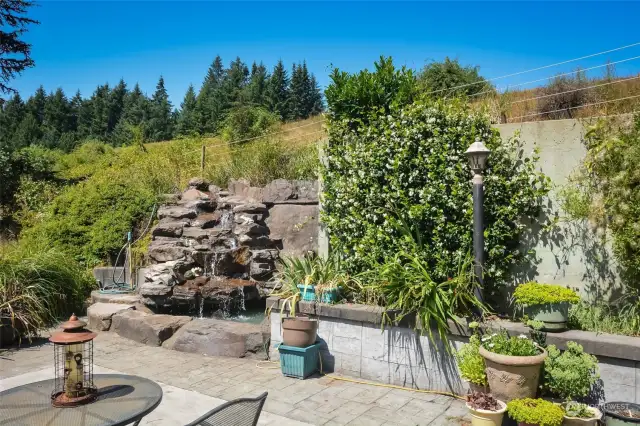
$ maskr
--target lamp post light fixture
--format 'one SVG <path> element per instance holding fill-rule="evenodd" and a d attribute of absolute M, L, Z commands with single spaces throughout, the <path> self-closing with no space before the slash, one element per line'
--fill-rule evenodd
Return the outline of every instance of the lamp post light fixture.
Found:
<path fill-rule="evenodd" d="M 92 402 L 97 397 L 97 390 L 93 382 L 93 340 L 97 334 L 83 328 L 87 325 L 73 314 L 68 321 L 61 325 L 62 331 L 54 333 L 50 339 L 54 346 L 54 353 L 55 373 L 54 388 L 51 395 L 51 399 L 53 407 L 72 407 Z"/>
<path fill-rule="evenodd" d="M 483 207 L 484 197 L 484 190 L 482 173 L 486 166 L 487 158 L 491 151 L 477 137 L 475 142 L 471 144 L 465 153 L 469 160 L 471 169 L 473 173 L 472 183 L 473 191 L 473 236 L 474 258 L 474 274 L 479 285 L 475 287 L 474 293 L 480 301 L 485 301 L 482 294 L 483 280 L 484 250 L 484 211 Z"/>

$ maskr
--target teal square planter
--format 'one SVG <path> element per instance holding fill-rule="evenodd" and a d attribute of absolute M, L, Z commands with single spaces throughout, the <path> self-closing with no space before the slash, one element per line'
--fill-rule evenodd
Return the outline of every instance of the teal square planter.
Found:
<path fill-rule="evenodd" d="M 299 284 L 297 286 L 300 292 L 301 300 L 311 302 L 319 300 L 316 294 L 316 290 L 314 285 L 307 285 L 307 286 Z M 329 290 L 322 292 L 320 299 L 321 303 L 337 303 L 339 296 L 339 288 L 333 288 Z"/>
<path fill-rule="evenodd" d="M 301 348 L 283 345 L 280 345 L 278 349 L 280 354 L 280 362 L 282 374 L 289 377 L 304 379 L 318 371 L 319 355 L 320 342 L 305 348 Z"/>

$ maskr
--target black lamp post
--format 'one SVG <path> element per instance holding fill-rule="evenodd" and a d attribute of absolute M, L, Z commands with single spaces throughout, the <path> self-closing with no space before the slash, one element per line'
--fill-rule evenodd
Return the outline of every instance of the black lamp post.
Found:
<path fill-rule="evenodd" d="M 480 301 L 485 301 L 482 294 L 483 280 L 484 250 L 484 211 L 483 207 L 484 195 L 483 179 L 482 172 L 486 167 L 486 163 L 490 150 L 482 143 L 478 137 L 465 153 L 469 159 L 471 169 L 473 173 L 472 183 L 473 189 L 473 231 L 474 263 L 474 272 L 479 285 L 475 287 L 474 293 Z"/>

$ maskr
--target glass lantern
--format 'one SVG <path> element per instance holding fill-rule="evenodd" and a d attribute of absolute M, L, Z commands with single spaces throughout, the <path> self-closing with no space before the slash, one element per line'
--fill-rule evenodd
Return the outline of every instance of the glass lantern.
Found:
<path fill-rule="evenodd" d="M 56 407 L 67 407 L 76 406 L 91 402 L 97 397 L 97 390 L 93 382 L 93 340 L 97 334 L 83 328 L 87 325 L 73 314 L 66 323 L 61 324 L 62 331 L 54 333 L 50 339 L 54 346 L 54 354 L 55 372 L 54 389 L 51 395 L 52 405 Z"/>

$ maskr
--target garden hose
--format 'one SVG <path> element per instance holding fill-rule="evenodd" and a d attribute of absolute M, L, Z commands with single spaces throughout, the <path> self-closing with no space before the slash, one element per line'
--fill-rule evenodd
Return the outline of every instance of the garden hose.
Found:
<path fill-rule="evenodd" d="M 431 390 L 426 390 L 410 388 L 396 385 L 387 384 L 365 381 L 357 379 L 353 379 L 324 373 L 322 365 L 322 357 L 319 353 L 320 367 L 320 375 L 333 379 L 354 383 L 386 388 L 403 390 L 412 392 L 442 395 L 462 400 L 466 400 L 466 398 L 451 392 Z M 261 361 L 256 364 L 257 369 L 279 369 L 280 363 L 275 361 Z M 261 364 L 266 364 L 264 363 L 274 365 L 267 367 L 262 367 Z"/>

